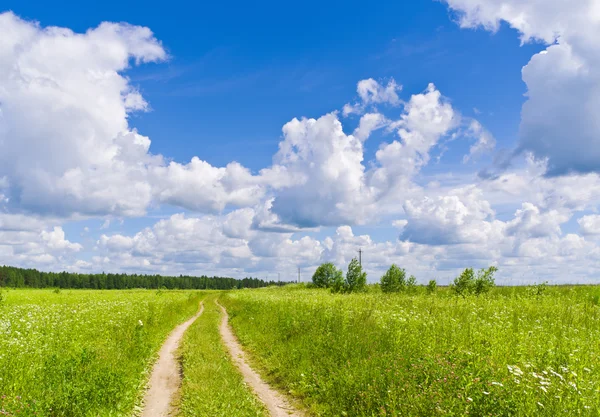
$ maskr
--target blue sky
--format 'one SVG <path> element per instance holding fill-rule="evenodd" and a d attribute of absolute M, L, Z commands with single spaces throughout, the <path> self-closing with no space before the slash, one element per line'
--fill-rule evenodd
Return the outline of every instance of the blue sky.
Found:
<path fill-rule="evenodd" d="M 0 149 L 8 160 L 0 173 L 0 197 L 4 197 L 0 233 L 8 233 L 0 261 L 45 269 L 153 271 L 167 273 L 275 274 L 302 265 L 309 273 L 321 261 L 332 260 L 343 266 L 360 245 L 376 254 L 366 266 L 372 281 L 393 261 L 405 266 L 423 279 L 454 274 L 460 267 L 497 264 L 507 280 L 526 275 L 530 281 L 549 274 L 552 281 L 564 279 L 555 272 L 579 257 L 585 258 L 575 280 L 594 280 L 594 260 L 587 257 L 596 250 L 597 198 L 595 151 L 584 158 L 564 147 L 568 139 L 588 150 L 596 149 L 597 128 L 584 110 L 596 107 L 593 96 L 562 101 L 563 91 L 595 91 L 595 50 L 583 41 L 594 36 L 596 25 L 585 20 L 594 13 L 595 1 L 585 1 L 571 19 L 559 6 L 549 14 L 536 0 L 514 1 L 469 0 L 421 1 L 371 6 L 356 2 L 306 2 L 294 7 L 276 2 L 260 3 L 149 5 L 145 2 L 61 2 L 60 7 L 42 2 L 5 2 L 0 30 L 9 41 L 3 53 L 8 64 L 1 75 L 0 116 Z M 382 118 L 366 139 L 357 139 L 355 129 L 368 114 Z M 56 89 L 43 90 L 51 100 L 32 93 L 38 79 L 51 80 Z M 25 231 L 6 226 L 26 219 L 36 224 Z M 47 158 L 28 149 L 45 149 L 65 157 Z M 361 95 L 361 81 L 371 80 L 369 97 Z M 12 88 L 16 72 L 29 85 Z M 572 75 L 566 70 L 573 61 L 584 75 Z M 484 136 L 493 140 L 476 152 L 473 148 Z M 569 131 L 564 120 L 575 120 L 580 129 Z M 358 105 L 352 114 L 343 113 L 345 104 Z M 52 116 L 44 123 L 36 113 L 33 109 Z M 200 231 L 214 237 L 194 242 Z M 345 137 L 336 136 L 336 122 L 341 124 Z M 226 233 L 232 221 L 242 229 Z M 149 149 L 136 138 L 136 134 L 148 139 Z M 478 175 L 483 169 L 494 174 L 484 179 Z M 70 31 L 59 36 L 47 27 Z M 287 154 L 279 152 L 280 143 L 290 147 Z M 29 159 L 37 169 L 23 169 Z M 392 96 L 383 91 L 394 82 Z M 125 97 L 139 103 L 131 108 Z M 582 185 L 576 196 L 572 184 Z"/>

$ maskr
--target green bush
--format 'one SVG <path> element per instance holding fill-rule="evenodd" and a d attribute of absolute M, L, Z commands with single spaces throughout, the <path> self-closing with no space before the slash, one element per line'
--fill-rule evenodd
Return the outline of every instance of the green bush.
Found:
<path fill-rule="evenodd" d="M 366 288 L 366 278 L 367 274 L 363 272 L 362 267 L 356 258 L 353 258 L 348 267 L 345 284 L 344 288 L 346 292 L 355 292 L 364 291 Z"/>
<path fill-rule="evenodd" d="M 381 278 L 380 282 L 381 290 L 385 293 L 399 292 L 404 290 L 406 286 L 406 275 L 405 270 L 400 268 L 394 263 L 386 272 Z"/>
<path fill-rule="evenodd" d="M 436 292 L 437 288 L 437 283 L 435 279 L 433 279 L 429 281 L 427 285 L 427 293 L 432 294 Z"/>
<path fill-rule="evenodd" d="M 324 263 L 318 267 L 312 277 L 312 282 L 316 287 L 321 288 L 330 288 L 343 283 L 343 274 L 341 270 L 337 269 L 333 263 Z"/>
<path fill-rule="evenodd" d="M 489 292 L 489 290 L 495 286 L 494 274 L 498 269 L 494 266 L 479 270 L 476 277 L 473 268 L 467 268 L 456 278 L 451 286 L 452 289 L 456 294 L 464 297 L 471 294 L 480 295 Z"/>
<path fill-rule="evenodd" d="M 408 292 L 413 293 L 415 293 L 417 289 L 417 285 L 418 285 L 416 277 L 413 275 L 412 275 L 408 278 L 406 286 Z"/>

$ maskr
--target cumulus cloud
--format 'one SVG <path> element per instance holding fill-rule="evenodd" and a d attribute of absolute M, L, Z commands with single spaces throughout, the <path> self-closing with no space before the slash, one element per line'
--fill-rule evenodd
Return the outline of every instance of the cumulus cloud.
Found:
<path fill-rule="evenodd" d="M 130 65 L 130 59 L 140 62 L 160 61 L 166 58 L 166 53 L 149 29 L 130 25 L 105 23 L 82 34 L 55 27 L 42 28 L 35 23 L 24 21 L 8 11 L 0 15 L 0 32 L 4 41 L 0 44 L 0 114 L 0 176 L 8 177 L 10 204 L 37 211 L 49 211 L 57 214 L 115 212 L 131 215 L 142 214 L 151 197 L 151 189 L 144 180 L 143 165 L 153 161 L 147 153 L 150 141 L 127 127 L 127 112 L 147 109 L 147 103 L 120 73 Z"/>
<path fill-rule="evenodd" d="M 402 86 L 398 85 L 394 79 L 390 79 L 386 86 L 383 85 L 371 78 L 362 80 L 357 83 L 357 92 L 359 97 L 359 101 L 353 104 L 346 104 L 343 108 L 344 117 L 351 114 L 362 114 L 369 105 L 380 104 L 388 104 L 394 106 L 400 105 L 401 101 L 397 92 L 402 90 Z"/>
<path fill-rule="evenodd" d="M 0 256 L 3 264 L 16 265 L 27 267 L 42 267 L 53 269 L 66 268 L 76 260 L 75 255 L 84 249 L 82 245 L 68 240 L 64 231 L 61 226 L 51 226 L 56 221 L 48 218 L 44 219 L 26 215 L 0 213 Z"/>
<path fill-rule="evenodd" d="M 467 243 L 484 243 L 491 239 L 497 239 L 503 232 L 504 225 L 493 218 L 495 214 L 488 201 L 482 198 L 483 192 L 475 187 L 452 190 L 448 195 L 433 197 L 425 197 L 419 200 L 407 200 L 403 206 L 408 220 L 401 233 L 401 239 L 423 244 L 437 245 Z"/>
<path fill-rule="evenodd" d="M 523 69 L 522 75 L 527 87 L 527 101 L 523 106 L 518 151 L 531 151 L 539 160 L 548 160 L 548 175 L 563 175 L 570 172 L 597 172 L 600 168 L 600 149 L 598 142 L 600 135 L 600 126 L 597 122 L 597 110 L 600 106 L 600 46 L 597 41 L 600 31 L 600 7 L 596 0 L 586 0 L 577 2 L 530 0 L 445 0 L 458 14 L 460 26 L 468 28 L 482 27 L 491 31 L 497 31 L 502 20 L 519 32 L 522 42 L 540 41 L 549 45 L 545 50 L 535 55 Z"/>
<path fill-rule="evenodd" d="M 366 209 L 370 196 L 364 180 L 363 149 L 362 142 L 354 136 L 344 133 L 341 123 L 334 112 L 316 119 L 293 119 L 283 127 L 284 140 L 279 144 L 279 151 L 274 159 L 276 165 L 284 166 L 290 176 L 299 179 L 299 183 L 279 190 L 272 203 L 272 210 L 283 222 L 304 227 L 314 227 L 320 225 L 332 225 L 357 222 Z"/>
<path fill-rule="evenodd" d="M 600 235 L 600 215 L 586 215 L 577 220 L 580 227 L 580 232 L 584 235 Z"/>

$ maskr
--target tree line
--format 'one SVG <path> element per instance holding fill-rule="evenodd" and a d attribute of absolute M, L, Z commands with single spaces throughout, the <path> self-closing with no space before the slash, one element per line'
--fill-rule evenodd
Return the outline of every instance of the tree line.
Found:
<path fill-rule="evenodd" d="M 367 275 L 358 261 L 353 257 L 348 267 L 346 275 L 332 263 L 325 263 L 319 266 L 313 275 L 312 282 L 315 287 L 322 288 L 330 288 L 332 292 L 341 292 L 348 293 L 365 291 L 367 287 Z M 481 269 L 476 272 L 471 268 L 465 269 L 453 282 L 450 286 L 451 290 L 457 295 L 463 296 L 472 295 L 478 295 L 486 293 L 495 286 L 494 274 L 498 271 L 494 265 L 486 269 Z M 410 275 L 407 279 L 405 270 L 395 264 L 391 266 L 380 279 L 379 285 L 383 293 L 406 292 L 414 292 L 418 284 L 415 275 Z M 431 294 L 437 290 L 437 280 L 430 280 L 426 286 L 427 292 Z"/>
<path fill-rule="evenodd" d="M 203 275 L 198 277 L 194 276 L 174 276 L 102 273 L 98 274 L 90 274 L 63 272 L 44 272 L 33 269 L 25 269 L 7 266 L 0 266 L 0 287 L 25 288 L 53 288 L 76 289 L 132 289 L 136 288 L 155 289 L 165 288 L 170 289 L 208 289 L 223 290 L 247 288 L 258 288 L 273 285 L 284 285 L 284 282 L 268 281 L 249 277 L 241 279 L 214 276 L 210 277 Z"/>

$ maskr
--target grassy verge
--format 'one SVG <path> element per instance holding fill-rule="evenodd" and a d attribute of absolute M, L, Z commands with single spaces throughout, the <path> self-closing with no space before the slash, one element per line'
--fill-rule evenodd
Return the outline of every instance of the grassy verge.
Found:
<path fill-rule="evenodd" d="M 187 331 L 180 349 L 182 360 L 184 378 L 179 403 L 179 417 L 209 416 L 216 417 L 266 417 L 267 415 L 262 405 L 245 384 L 242 377 L 230 360 L 229 356 L 222 343 L 219 332 L 219 325 L 221 321 L 221 315 L 220 310 L 214 302 L 219 294 L 211 294 L 204 302 L 204 312 Z"/>
<path fill-rule="evenodd" d="M 389 295 L 373 293 L 345 295 L 333 295 L 326 291 L 289 288 L 230 292 L 221 301 L 227 308 L 236 334 L 270 382 L 293 394 L 320 416 L 426 416 L 442 415 L 511 416 L 600 416 L 600 343 L 600 308 L 597 301 L 599 287 L 576 287 L 572 288 L 551 288 L 542 296 L 533 296 L 524 289 L 498 289 L 485 297 L 456 297 L 444 292 L 433 295 Z"/>
<path fill-rule="evenodd" d="M 38 416 L 67 417 L 130 416 L 141 396 L 155 354 L 170 331 L 197 311 L 199 300 L 203 296 L 202 292 L 129 290 L 119 291 L 90 291 L 12 290 L 4 293 L 4 299 L 0 304 L 0 416 Z"/>

